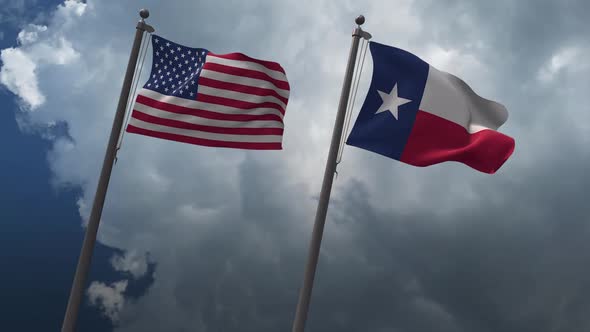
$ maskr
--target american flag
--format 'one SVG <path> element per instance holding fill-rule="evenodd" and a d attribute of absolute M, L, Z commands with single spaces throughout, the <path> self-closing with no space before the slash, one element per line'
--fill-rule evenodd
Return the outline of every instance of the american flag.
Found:
<path fill-rule="evenodd" d="M 153 58 L 150 77 L 143 87 L 138 93 L 126 131 L 158 138 L 206 146 L 245 149 L 270 150 L 282 150 L 283 121 L 289 96 L 290 88 L 284 71 L 279 63 L 255 59 L 240 53 L 215 54 L 205 49 L 187 47 L 165 39 L 153 34 L 152 39 Z"/>

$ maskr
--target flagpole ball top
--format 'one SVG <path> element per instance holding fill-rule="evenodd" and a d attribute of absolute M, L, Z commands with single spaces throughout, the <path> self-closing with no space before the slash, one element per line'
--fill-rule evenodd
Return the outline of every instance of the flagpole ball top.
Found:
<path fill-rule="evenodd" d="M 140 17 L 144 19 L 147 19 L 149 16 L 149 10 L 147 9 L 141 9 L 139 13 Z"/>
<path fill-rule="evenodd" d="M 360 25 L 364 24 L 365 20 L 365 17 L 363 15 L 359 15 L 355 20 L 356 24 L 360 26 Z"/>

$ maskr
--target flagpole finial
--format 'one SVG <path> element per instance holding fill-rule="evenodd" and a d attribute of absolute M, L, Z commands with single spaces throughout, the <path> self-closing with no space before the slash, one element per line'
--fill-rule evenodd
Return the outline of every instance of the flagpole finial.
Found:
<path fill-rule="evenodd" d="M 139 16 L 140 14 L 141 19 L 137 24 L 137 29 L 144 30 L 142 31 L 147 31 L 148 33 L 152 33 L 156 30 L 153 27 L 146 23 L 145 24 L 145 19 L 146 19 L 150 16 L 149 10 L 144 8 L 139 11 Z"/>
<path fill-rule="evenodd" d="M 144 8 L 140 10 L 139 14 L 142 19 L 147 19 L 149 16 L 149 10 Z"/>
<path fill-rule="evenodd" d="M 359 15 L 355 20 L 356 24 L 360 26 L 360 25 L 364 24 L 365 20 L 365 17 L 363 15 Z"/>

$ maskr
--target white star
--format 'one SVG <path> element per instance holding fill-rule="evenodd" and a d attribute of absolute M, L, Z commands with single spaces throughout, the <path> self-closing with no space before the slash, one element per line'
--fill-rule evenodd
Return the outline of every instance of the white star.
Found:
<path fill-rule="evenodd" d="M 393 84 L 395 85 L 389 93 L 377 90 L 383 102 L 375 114 L 379 114 L 379 113 L 387 111 L 391 112 L 394 117 L 398 120 L 398 116 L 399 106 L 400 106 L 412 101 L 413 100 L 406 99 L 398 96 L 397 84 Z"/>

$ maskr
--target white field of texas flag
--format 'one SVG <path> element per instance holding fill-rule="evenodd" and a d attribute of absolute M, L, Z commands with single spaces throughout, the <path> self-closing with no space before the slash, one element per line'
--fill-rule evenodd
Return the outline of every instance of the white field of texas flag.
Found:
<path fill-rule="evenodd" d="M 267 150 L 281 150 L 284 127 L 283 121 L 289 97 L 290 87 L 284 69 L 276 62 L 255 59 L 240 53 L 222 54 L 214 54 L 205 49 L 186 47 L 153 34 L 152 39 L 153 56 L 152 67 L 149 79 L 138 93 L 126 131 L 158 138 L 205 146 L 244 149 Z"/>

